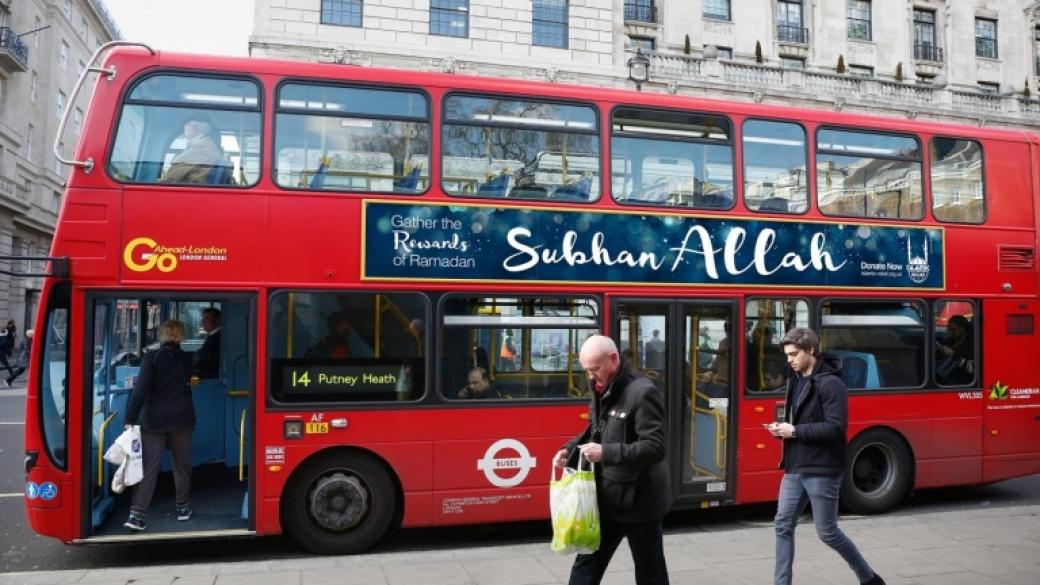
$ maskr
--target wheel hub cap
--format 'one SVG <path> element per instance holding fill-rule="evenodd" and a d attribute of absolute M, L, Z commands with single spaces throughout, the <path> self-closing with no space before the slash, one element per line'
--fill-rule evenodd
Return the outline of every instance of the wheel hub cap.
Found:
<path fill-rule="evenodd" d="M 368 492 L 358 479 L 341 472 L 320 478 L 309 495 L 311 512 L 318 524 L 327 529 L 337 531 L 348 530 L 358 525 L 367 511 L 369 496 Z"/>

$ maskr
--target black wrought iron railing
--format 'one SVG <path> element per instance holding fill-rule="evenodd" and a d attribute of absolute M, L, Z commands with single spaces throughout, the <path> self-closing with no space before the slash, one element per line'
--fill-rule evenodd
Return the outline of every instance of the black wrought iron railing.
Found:
<path fill-rule="evenodd" d="M 942 48 L 930 43 L 914 43 L 914 57 L 916 60 L 920 60 L 936 62 L 944 62 L 944 53 Z"/>
<path fill-rule="evenodd" d="M 656 7 L 653 2 L 648 2 L 644 0 L 635 2 L 626 1 L 624 4 L 624 19 L 627 21 L 632 21 L 652 23 L 656 22 Z"/>
<path fill-rule="evenodd" d="M 777 32 L 778 40 L 782 42 L 808 44 L 808 30 L 804 27 L 789 25 L 778 25 Z"/>
<path fill-rule="evenodd" d="M 28 66 L 28 60 L 29 50 L 27 45 L 25 45 L 16 33 L 8 27 L 0 27 L 0 49 L 6 50 L 12 53 L 19 62 L 24 66 Z"/>

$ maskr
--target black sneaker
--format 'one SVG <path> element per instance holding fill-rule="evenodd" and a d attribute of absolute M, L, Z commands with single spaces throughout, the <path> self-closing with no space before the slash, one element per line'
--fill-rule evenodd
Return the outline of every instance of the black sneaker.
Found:
<path fill-rule="evenodd" d="M 127 520 L 124 524 L 125 527 L 133 531 L 144 531 L 146 528 L 145 516 L 137 513 L 131 512 Z"/>
<path fill-rule="evenodd" d="M 192 514 L 191 508 L 187 505 L 177 506 L 177 521 L 186 521 L 190 519 Z"/>

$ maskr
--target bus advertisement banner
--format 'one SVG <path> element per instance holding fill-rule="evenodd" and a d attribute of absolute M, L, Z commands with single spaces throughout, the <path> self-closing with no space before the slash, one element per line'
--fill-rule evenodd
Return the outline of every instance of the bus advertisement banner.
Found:
<path fill-rule="evenodd" d="M 726 217 L 702 217 L 622 212 L 582 211 L 545 208 L 522 209 L 475 205 L 404 204 L 367 201 L 364 206 L 363 266 L 362 277 L 367 280 L 532 281 L 560 283 L 597 282 L 684 285 L 714 285 L 941 289 L 945 288 L 944 232 L 937 228 Z"/>

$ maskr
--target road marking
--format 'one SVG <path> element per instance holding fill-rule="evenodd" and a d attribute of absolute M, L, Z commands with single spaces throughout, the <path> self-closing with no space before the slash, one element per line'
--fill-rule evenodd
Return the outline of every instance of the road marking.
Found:
<path fill-rule="evenodd" d="M 0 498 L 2 498 L 23 497 L 24 493 L 19 492 L 17 493 L 0 493 Z"/>

